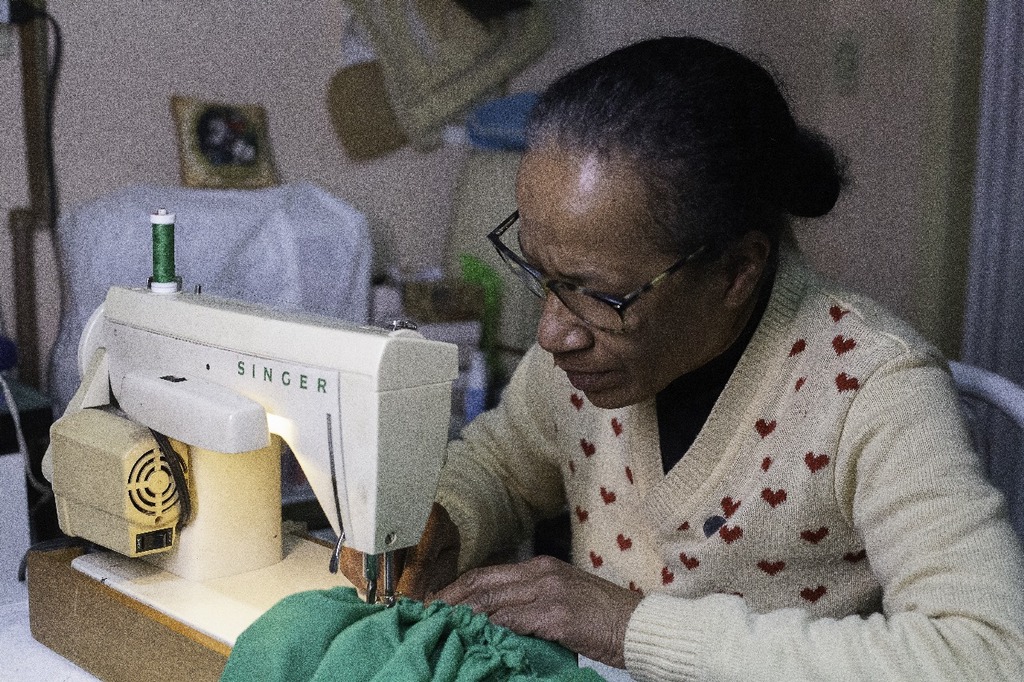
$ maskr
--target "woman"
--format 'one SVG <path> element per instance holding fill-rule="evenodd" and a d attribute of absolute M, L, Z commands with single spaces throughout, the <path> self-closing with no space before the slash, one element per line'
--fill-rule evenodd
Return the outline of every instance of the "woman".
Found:
<path fill-rule="evenodd" d="M 966 434 L 943 358 L 913 331 L 870 301 L 817 278 L 804 263 L 788 232 L 787 215 L 817 217 L 830 211 L 843 185 L 839 165 L 827 145 L 796 125 L 772 78 L 757 64 L 726 48 L 696 38 L 663 38 L 629 46 L 581 68 L 551 85 L 534 112 L 517 184 L 518 211 L 490 235 L 506 261 L 545 302 L 535 347 L 527 353 L 497 408 L 481 416 L 452 444 L 428 532 L 406 568 L 398 589 L 485 611 L 496 624 L 561 643 L 584 655 L 628 670 L 637 679 L 1020 679 L 1024 672 L 1022 553 L 997 492 L 986 483 Z M 548 558 L 482 568 L 490 554 L 528 536 L 535 522 L 567 507 L 572 521 L 572 565 Z"/>

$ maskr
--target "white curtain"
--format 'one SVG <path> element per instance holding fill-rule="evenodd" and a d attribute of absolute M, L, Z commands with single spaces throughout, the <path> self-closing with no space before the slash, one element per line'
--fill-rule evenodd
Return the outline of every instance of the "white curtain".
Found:
<path fill-rule="evenodd" d="M 1024 4 L 1019 0 L 989 0 L 987 4 L 973 226 L 962 357 L 962 361 L 985 368 L 1024 385 Z M 1006 422 L 992 415 L 988 420 L 983 451 L 987 452 L 990 478 L 1007 494 L 1014 526 L 1024 537 L 1024 438 Z"/>

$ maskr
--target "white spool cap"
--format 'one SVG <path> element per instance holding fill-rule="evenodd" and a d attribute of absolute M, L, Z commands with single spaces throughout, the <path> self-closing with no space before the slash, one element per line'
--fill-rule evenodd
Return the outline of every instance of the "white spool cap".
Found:
<path fill-rule="evenodd" d="M 175 224 L 175 213 L 169 213 L 164 209 L 160 208 L 157 212 L 150 215 L 150 223 L 153 225 L 158 225 Z"/>
<path fill-rule="evenodd" d="M 178 293 L 180 290 L 180 285 L 178 281 L 166 282 L 155 282 L 151 281 L 148 286 L 152 292 L 159 294 L 167 294 Z"/>

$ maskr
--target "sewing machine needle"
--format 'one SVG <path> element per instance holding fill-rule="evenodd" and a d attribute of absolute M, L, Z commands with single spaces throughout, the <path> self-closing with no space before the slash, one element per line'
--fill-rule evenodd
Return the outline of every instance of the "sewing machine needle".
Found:
<path fill-rule="evenodd" d="M 363 559 L 364 575 L 366 579 L 366 603 L 372 604 L 377 602 L 377 597 L 378 556 L 374 554 L 364 554 Z"/>
<path fill-rule="evenodd" d="M 395 591 L 395 576 L 394 553 L 386 551 L 384 554 L 384 592 L 383 603 L 388 607 L 394 606 L 396 600 Z"/>

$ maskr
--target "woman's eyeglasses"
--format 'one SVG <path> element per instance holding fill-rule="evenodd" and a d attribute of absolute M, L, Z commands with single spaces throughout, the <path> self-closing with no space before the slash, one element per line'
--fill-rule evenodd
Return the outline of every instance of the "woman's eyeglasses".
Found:
<path fill-rule="evenodd" d="M 620 333 L 626 330 L 625 313 L 642 295 L 664 282 L 668 277 L 698 256 L 704 250 L 703 246 L 681 258 L 649 281 L 628 294 L 620 297 L 597 291 L 590 288 L 550 278 L 543 274 L 500 240 L 503 234 L 511 228 L 520 218 L 517 210 L 498 225 L 488 236 L 500 256 L 509 267 L 526 285 L 531 292 L 541 298 L 546 298 L 548 293 L 554 294 L 568 310 L 592 328 L 609 332 Z"/>

